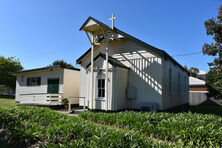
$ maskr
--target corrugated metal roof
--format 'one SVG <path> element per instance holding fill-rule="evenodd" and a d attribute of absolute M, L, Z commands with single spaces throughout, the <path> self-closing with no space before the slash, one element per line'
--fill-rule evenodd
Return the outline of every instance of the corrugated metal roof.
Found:
<path fill-rule="evenodd" d="M 205 85 L 206 83 L 206 82 L 197 78 L 193 77 L 190 76 L 189 79 L 189 85 Z"/>

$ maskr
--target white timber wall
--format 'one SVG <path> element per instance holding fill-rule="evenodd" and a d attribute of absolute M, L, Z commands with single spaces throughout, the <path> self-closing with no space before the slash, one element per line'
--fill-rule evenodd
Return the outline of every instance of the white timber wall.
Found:
<path fill-rule="evenodd" d="M 96 71 L 95 69 L 94 76 L 94 93 L 95 91 L 94 96 L 95 103 L 94 101 L 94 107 L 92 108 L 97 109 L 106 110 L 107 108 L 107 100 L 105 98 L 103 99 L 98 98 L 98 90 L 97 92 L 98 84 L 98 79 L 100 78 L 104 78 L 105 80 L 105 73 L 106 61 L 102 58 L 100 58 L 94 63 L 96 68 L 98 69 Z M 112 65 L 110 64 L 108 64 L 108 70 L 109 68 L 108 75 L 108 110 L 111 110 L 112 102 L 111 97 L 112 99 Z M 90 101 L 91 103 L 91 98 Z"/>
<path fill-rule="evenodd" d="M 19 102 L 20 101 L 23 99 L 29 99 L 27 103 L 34 103 L 42 104 L 46 104 L 49 102 L 46 102 L 45 95 L 36 95 L 39 94 L 46 94 L 47 92 L 47 87 L 48 79 L 51 78 L 59 78 L 59 93 L 63 93 L 63 74 L 64 76 L 63 70 L 54 70 L 50 71 L 44 71 L 38 72 L 40 71 L 27 73 L 17 75 L 16 86 L 16 98 L 15 100 Z M 41 85 L 39 86 L 27 86 L 27 78 L 29 77 L 41 77 Z M 32 102 L 33 98 L 34 97 L 36 98 L 35 101 L 36 102 Z"/>
<path fill-rule="evenodd" d="M 126 105 L 128 100 L 127 100 L 126 96 L 126 92 L 128 84 L 128 69 L 117 67 L 115 67 L 115 69 L 113 73 L 113 81 L 112 79 L 113 85 L 113 90 L 112 95 L 113 93 L 112 104 L 112 110 L 119 110 L 126 109 L 127 106 Z"/>
<path fill-rule="evenodd" d="M 126 108 L 135 109 L 140 109 L 142 105 L 152 103 L 156 103 L 158 107 L 157 109 L 162 109 L 162 72 L 163 74 L 162 58 L 159 56 L 153 53 L 147 51 L 147 48 L 145 48 L 129 40 L 122 40 L 122 41 L 110 43 L 112 48 L 111 53 L 114 58 L 116 58 L 130 68 L 129 72 L 128 85 L 136 87 L 137 92 L 136 95 L 136 99 L 131 100 L 133 99 L 127 101 L 127 104 Z"/>
<path fill-rule="evenodd" d="M 167 94 L 164 94 L 163 104 L 164 108 L 162 109 L 166 109 L 181 105 L 189 103 L 189 77 L 188 73 L 183 70 L 177 65 L 176 65 L 169 60 L 165 60 L 166 65 L 165 66 L 165 91 L 163 91 Z M 170 75 L 169 77 L 170 72 L 169 71 L 171 67 L 171 79 L 172 77 L 171 84 L 170 83 Z M 171 86 L 171 92 L 170 89 L 170 84 Z M 180 79 L 179 77 L 180 75 Z"/>
<path fill-rule="evenodd" d="M 87 70 L 86 66 L 91 62 L 89 61 L 91 60 L 87 59 L 87 62 L 82 63 L 80 71 L 80 97 L 85 97 L 85 105 L 92 109 L 92 105 L 91 88 L 91 73 L 90 66 Z M 98 94 L 97 89 L 97 79 L 100 77 L 104 77 L 105 79 L 105 70 L 106 62 L 104 59 L 100 58 L 98 60 L 94 62 L 94 86 L 93 101 L 94 99 L 93 105 L 93 109 L 98 109 L 105 110 L 107 109 L 106 105 L 106 100 L 104 99 L 99 99 L 97 98 Z M 111 110 L 112 106 L 112 80 L 112 66 L 110 63 L 108 66 L 109 70 L 108 75 L 108 101 L 109 99 L 108 105 L 108 109 Z M 84 99 L 80 98 L 80 106 L 84 106 Z M 101 74 L 98 73 L 101 72 Z"/>
<path fill-rule="evenodd" d="M 158 103 L 158 109 L 162 109 L 162 72 L 163 74 L 162 58 L 155 54 L 147 51 L 147 49 L 127 39 L 121 40 L 116 40 L 109 43 L 109 56 L 116 58 L 120 61 L 125 65 L 130 68 L 128 74 L 128 85 L 137 87 L 137 95 L 136 99 L 127 101 L 127 105 L 126 103 L 124 108 L 139 109 L 143 103 Z M 90 98 L 89 93 L 90 89 L 84 87 L 90 86 L 89 84 L 90 76 L 88 72 L 85 67 L 90 61 L 90 56 L 86 57 L 81 65 L 81 73 L 80 96 L 86 96 L 88 100 L 89 96 Z M 104 45 L 95 50 L 94 55 L 95 57 L 100 52 L 105 53 L 105 49 Z"/>
<path fill-rule="evenodd" d="M 85 105 L 89 107 L 90 103 L 89 105 L 89 97 L 90 93 L 89 90 L 90 92 L 89 86 L 90 88 L 90 74 L 86 68 L 87 67 L 83 67 L 86 65 L 82 66 L 81 65 L 80 72 L 80 94 L 79 92 L 80 96 L 81 97 L 85 97 Z M 79 104 L 80 106 L 84 106 L 84 99 L 82 98 L 79 99 Z"/>
<path fill-rule="evenodd" d="M 63 97 L 67 97 L 65 98 L 71 97 L 69 96 L 79 97 L 80 85 L 80 71 L 76 70 L 66 69 L 64 69 L 64 88 Z M 73 104 L 79 104 L 79 98 L 73 98 L 71 102 Z"/>

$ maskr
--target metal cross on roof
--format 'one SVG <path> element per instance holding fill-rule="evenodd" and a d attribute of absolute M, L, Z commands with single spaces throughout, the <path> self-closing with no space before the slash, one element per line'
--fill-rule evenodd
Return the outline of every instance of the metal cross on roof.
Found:
<path fill-rule="evenodd" d="M 114 20 L 117 18 L 113 15 L 115 14 L 112 14 L 112 18 L 108 19 L 112 21 L 112 29 L 114 29 Z"/>

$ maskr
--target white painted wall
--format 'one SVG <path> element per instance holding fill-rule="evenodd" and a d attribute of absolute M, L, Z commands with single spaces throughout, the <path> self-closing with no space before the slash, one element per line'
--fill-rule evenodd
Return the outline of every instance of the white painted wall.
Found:
<path fill-rule="evenodd" d="M 137 87 L 137 97 L 135 100 L 127 101 L 126 108 L 140 108 L 140 104 L 147 103 L 158 103 L 160 107 L 162 103 L 162 74 L 161 76 L 162 70 L 162 59 L 156 55 L 152 53 L 147 52 L 145 48 L 134 43 L 134 42 L 125 39 L 125 40 L 114 41 L 109 43 L 109 55 L 117 59 L 130 68 L 129 73 L 129 80 L 128 85 Z M 88 74 L 85 67 L 90 61 L 90 55 L 81 65 L 81 81 L 80 88 L 81 86 L 80 96 L 85 96 L 89 98 L 88 94 L 89 90 L 82 88 L 88 85 L 89 81 L 89 71 Z M 104 49 L 104 45 L 95 51 L 94 56 L 96 56 L 100 52 L 105 53 L 105 48 Z"/>
<path fill-rule="evenodd" d="M 128 108 L 126 105 L 129 100 L 127 100 L 126 96 L 126 92 L 128 84 L 128 69 L 117 67 L 116 66 L 113 72 L 113 78 L 112 80 L 113 84 L 113 88 L 112 95 L 113 93 L 112 100 L 112 110 L 120 110 Z"/>
<path fill-rule="evenodd" d="M 94 73 L 94 93 L 93 98 L 94 100 L 93 105 L 93 109 L 98 108 L 96 109 L 106 110 L 107 108 L 106 100 L 104 99 L 102 100 L 97 98 L 98 95 L 96 90 L 97 86 L 97 80 L 102 74 L 104 77 L 105 73 L 105 68 L 106 62 L 103 58 L 99 58 L 94 64 L 98 69 L 96 70 L 95 68 Z M 92 108 L 91 103 L 92 105 L 91 92 L 91 83 L 90 78 L 91 72 L 90 67 L 87 69 L 85 69 L 87 68 L 82 66 L 80 72 L 80 97 L 84 97 L 86 98 L 85 102 L 87 107 L 88 105 L 90 109 Z M 109 67 L 108 78 L 108 102 L 108 108 L 110 111 L 112 104 L 112 100 L 111 102 L 112 94 L 112 71 L 112 65 L 110 64 L 107 66 Z M 83 106 L 84 104 L 84 99 L 80 99 L 80 106 Z M 101 69 L 101 74 L 99 74 L 99 72 Z M 86 66 L 88 64 L 87 62 Z"/>
<path fill-rule="evenodd" d="M 35 103 L 42 104 L 46 103 L 46 102 L 42 100 L 46 100 L 45 97 L 47 96 L 43 95 L 47 93 L 47 82 L 49 78 L 59 78 L 59 93 L 63 93 L 63 81 L 64 71 L 61 69 L 59 70 L 46 71 L 38 72 L 39 71 L 34 72 L 21 74 L 17 75 L 16 86 L 16 96 L 15 100 L 19 102 L 21 102 L 21 100 L 26 100 L 26 101 L 22 103 Z M 27 78 L 29 77 L 41 77 L 41 85 L 39 86 L 27 86 Z M 44 94 L 42 95 L 36 95 L 38 94 Z M 29 94 L 31 95 L 26 95 Z M 33 94 L 35 95 L 32 95 Z"/>
<path fill-rule="evenodd" d="M 63 97 L 66 97 L 67 98 L 71 96 L 78 97 L 79 97 L 80 87 L 80 71 L 76 70 L 66 69 L 64 69 L 64 82 Z M 71 102 L 73 104 L 79 104 L 79 98 L 73 98 Z"/>
<path fill-rule="evenodd" d="M 168 62 L 165 63 L 165 59 L 156 54 L 152 52 L 153 49 L 149 49 L 149 53 L 145 47 L 144 47 L 137 44 L 132 41 L 127 39 L 121 40 L 116 40 L 109 43 L 109 56 L 116 58 L 125 65 L 130 68 L 128 71 L 128 80 L 127 84 L 131 86 L 135 86 L 137 89 L 137 94 L 136 99 L 132 100 L 126 100 L 125 108 L 135 109 L 139 109 L 143 103 L 156 103 L 160 110 L 164 109 L 178 105 L 184 104 L 188 101 L 187 97 L 189 93 L 186 91 L 180 94 L 176 92 L 173 94 L 169 94 L 169 92 L 163 93 L 166 89 L 167 83 L 167 73 L 164 72 L 169 66 L 169 62 L 173 67 L 172 71 L 176 73 L 181 72 L 181 89 L 182 89 L 188 86 L 188 78 L 184 83 L 184 76 L 188 77 L 187 73 L 182 70 L 176 65 L 171 62 L 172 61 Z M 90 78 L 90 71 L 87 70 L 86 67 L 90 61 L 90 56 L 87 56 L 81 64 L 80 92 L 80 96 L 84 96 L 90 101 Z M 103 45 L 100 47 L 95 49 L 94 56 L 98 55 L 100 52 L 105 53 L 105 46 Z M 177 84 L 177 79 L 175 76 L 173 80 L 175 91 Z M 118 86 L 120 83 L 114 75 L 113 79 Z M 123 108 L 123 106 L 116 106 L 116 104 L 114 108 Z M 79 105 L 83 104 L 81 100 Z M 166 78 L 166 84 L 164 81 Z M 170 98 L 173 101 L 169 101 Z"/>
<path fill-rule="evenodd" d="M 86 106 L 90 107 L 89 104 L 90 106 L 89 102 L 90 88 L 89 90 L 90 84 L 90 74 L 88 70 L 84 67 L 86 65 L 82 66 L 81 65 L 80 72 L 80 91 L 79 95 L 80 94 L 79 96 L 81 97 L 85 97 L 85 100 Z M 79 103 L 80 106 L 84 106 L 84 99 L 82 98 L 80 98 Z"/>
<path fill-rule="evenodd" d="M 163 109 L 171 108 L 176 106 L 185 104 L 189 103 L 189 77 L 188 73 L 183 70 L 169 60 L 165 60 L 164 62 L 166 63 L 165 66 L 165 86 L 164 88 L 165 92 L 163 100 Z M 169 71 L 170 67 L 172 70 L 172 90 L 170 93 L 169 88 Z M 178 80 L 178 74 L 180 74 L 180 83 Z M 180 87 L 180 91 L 179 89 Z"/>

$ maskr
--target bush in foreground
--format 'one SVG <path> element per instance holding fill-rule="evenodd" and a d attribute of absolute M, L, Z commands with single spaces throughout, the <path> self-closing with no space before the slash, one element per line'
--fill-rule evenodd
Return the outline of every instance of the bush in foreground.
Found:
<path fill-rule="evenodd" d="M 207 115 L 188 113 L 181 113 L 177 114 L 167 113 L 150 113 L 152 112 L 147 113 L 135 112 L 130 111 L 117 113 L 96 113 L 88 111 L 89 112 L 84 112 L 80 114 L 81 118 L 108 125 L 114 125 L 119 127 L 136 131 L 143 133 L 148 136 L 159 138 L 166 140 L 183 143 L 184 145 L 197 146 L 213 146 L 222 147 L 222 118 L 218 116 L 211 115 Z"/>
<path fill-rule="evenodd" d="M 125 131 L 118 131 L 108 128 L 99 126 L 94 124 L 75 117 L 71 117 L 66 115 L 61 114 L 46 108 L 32 107 L 18 106 L 20 107 L 8 108 L 0 108 L 0 128 L 7 130 L 7 135 L 10 140 L 19 143 L 24 143 L 29 145 L 35 143 L 39 143 L 41 147 L 168 147 L 171 145 L 166 145 L 156 142 L 147 139 L 147 138 L 136 133 L 129 133 Z"/>

